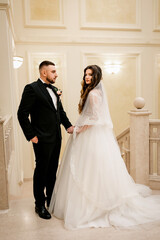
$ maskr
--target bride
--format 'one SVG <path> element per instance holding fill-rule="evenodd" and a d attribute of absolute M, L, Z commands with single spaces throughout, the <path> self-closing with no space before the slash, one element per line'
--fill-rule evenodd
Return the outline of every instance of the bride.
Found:
<path fill-rule="evenodd" d="M 112 130 L 113 127 L 108 107 L 107 99 L 101 82 L 102 72 L 100 68 L 96 65 L 90 65 L 84 69 L 84 75 L 82 83 L 81 97 L 79 105 L 79 111 L 80 115 L 76 123 L 73 135 L 69 139 L 64 153 L 49 207 L 49 211 L 59 218 L 64 220 L 65 227 L 69 229 L 73 229 L 91 227 L 108 227 L 112 226 L 127 227 L 157 220 L 160 220 L 160 196 L 151 196 L 151 190 L 145 186 L 136 184 L 128 173 Z"/>

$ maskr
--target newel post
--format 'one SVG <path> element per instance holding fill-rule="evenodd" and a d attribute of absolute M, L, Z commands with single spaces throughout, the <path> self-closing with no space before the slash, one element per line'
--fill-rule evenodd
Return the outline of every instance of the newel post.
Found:
<path fill-rule="evenodd" d="M 137 184 L 138 183 L 148 185 L 149 183 L 149 115 L 152 113 L 145 109 L 141 109 L 144 107 L 145 103 L 144 99 L 140 97 L 137 97 L 134 101 L 134 105 L 136 109 L 129 111 L 130 119 L 130 173 L 133 178 Z"/>

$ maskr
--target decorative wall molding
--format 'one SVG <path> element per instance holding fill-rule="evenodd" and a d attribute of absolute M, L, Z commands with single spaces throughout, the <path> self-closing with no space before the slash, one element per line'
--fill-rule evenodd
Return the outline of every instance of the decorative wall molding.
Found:
<path fill-rule="evenodd" d="M 0 0 L 0 10 L 3 9 L 7 9 L 9 6 L 9 0 Z"/>
<path fill-rule="evenodd" d="M 7 18 L 8 22 L 9 25 L 12 33 L 14 41 L 16 38 L 16 36 L 13 24 L 13 7 L 12 9 L 13 4 L 13 0 L 3 0 L 1 1 L 0 2 L 0 10 L 4 10 L 6 13 Z"/>
<path fill-rule="evenodd" d="M 140 96 L 141 94 L 141 78 L 140 80 L 141 71 L 140 73 L 141 67 L 141 52 L 131 53 L 90 53 L 82 52 L 81 55 L 82 56 L 83 68 L 87 65 L 87 59 L 97 57 L 95 58 L 100 58 L 102 57 L 108 59 L 112 59 L 110 60 L 114 61 L 114 59 L 135 58 L 136 60 L 136 92 L 136 96 Z M 104 65 L 101 66 L 104 67 Z"/>
<path fill-rule="evenodd" d="M 102 52 L 93 53 L 89 52 L 82 52 L 81 54 L 82 70 L 82 74 L 84 68 L 88 65 L 93 64 L 97 64 L 102 68 L 103 76 L 102 80 L 106 91 L 108 96 L 108 100 L 110 112 L 114 127 L 114 130 L 116 135 L 120 134 L 123 130 L 128 127 L 129 123 L 129 117 L 127 113 L 129 109 L 133 109 L 133 102 L 136 96 L 141 96 L 142 92 L 142 82 L 140 77 L 141 73 L 141 52 L 137 51 L 132 53 L 128 52 L 123 52 L 116 53 L 113 48 L 111 52 L 106 51 L 106 53 Z M 106 67 L 109 64 L 117 64 L 121 65 L 121 70 L 117 73 L 109 74 Z M 120 119 L 121 121 L 117 120 Z"/>
<path fill-rule="evenodd" d="M 159 14 L 158 10 L 160 10 L 160 1 L 158 0 L 153 0 L 153 15 L 154 19 L 153 20 L 154 26 L 153 27 L 153 31 L 158 32 L 160 31 L 160 22 L 158 22 L 158 18 Z"/>
<path fill-rule="evenodd" d="M 64 35 L 59 37 L 55 36 L 54 38 L 48 37 L 46 37 L 45 42 L 43 38 L 35 39 L 23 39 L 15 41 L 16 45 L 47 45 L 45 44 L 51 45 L 55 45 L 59 46 L 63 45 L 70 46 L 109 46 L 123 46 L 128 47 L 126 46 L 133 47 L 160 47 L 160 40 L 158 39 L 153 39 L 150 41 L 146 41 L 145 39 L 139 38 L 129 39 L 131 38 L 119 38 L 117 42 L 117 38 L 112 38 L 90 37 L 77 38 L 77 41 L 73 41 L 72 38 L 73 37 L 64 36 Z"/>
<path fill-rule="evenodd" d="M 113 23 L 113 24 L 93 22 L 94 23 L 88 22 L 86 20 L 86 6 L 85 1 L 87 0 L 79 0 L 80 2 L 80 28 L 83 29 L 87 29 L 91 30 L 95 29 L 102 30 L 115 30 L 132 31 L 139 31 L 143 30 L 141 28 L 141 0 L 136 0 L 136 22 L 135 24 L 131 24 Z"/>
<path fill-rule="evenodd" d="M 7 13 L 8 9 L 8 5 L 6 4 L 7 5 L 1 4 L 0 5 L 0 10 L 5 10 Z"/>
<path fill-rule="evenodd" d="M 29 82 L 31 82 L 36 81 L 39 76 L 39 72 L 38 68 L 40 63 L 45 60 L 48 60 L 54 62 L 56 66 L 57 71 L 58 70 L 63 68 L 65 63 L 65 54 L 63 54 L 55 52 L 28 52 L 28 62 L 29 66 L 28 66 L 29 71 L 28 72 L 30 73 L 29 78 Z M 63 81 L 63 79 L 60 79 L 60 81 Z"/>
<path fill-rule="evenodd" d="M 36 81 L 39 76 L 39 65 L 42 61 L 47 60 L 54 62 L 58 75 L 58 77 L 55 83 L 55 85 L 56 87 L 61 89 L 62 90 L 62 94 L 61 99 L 63 103 L 64 109 L 66 109 L 67 103 L 67 94 L 63 94 L 66 92 L 67 86 L 67 77 L 66 58 L 66 54 L 62 53 L 52 52 L 28 52 L 28 69 L 29 77 L 28 75 L 29 80 L 28 82 L 30 83 L 34 81 Z M 68 137 L 63 127 L 62 129 L 62 136 L 63 140 L 62 147 L 62 153 L 64 149 L 64 143 L 66 143 Z M 34 166 L 34 155 L 32 159 L 32 163 Z"/>
<path fill-rule="evenodd" d="M 153 98 L 153 109 L 155 113 L 155 118 L 159 118 L 159 116 L 160 110 L 159 112 L 160 102 L 158 100 L 160 99 L 160 95 L 159 91 L 160 85 L 159 87 L 160 83 L 160 78 L 159 74 L 160 70 L 160 53 L 158 54 L 156 54 L 155 57 L 155 62 L 154 67 L 155 65 L 154 71 L 155 75 L 154 73 L 153 80 L 154 78 L 153 85 L 153 90 L 155 94 L 153 96 L 154 100 Z"/>
<path fill-rule="evenodd" d="M 66 28 L 65 23 L 64 25 L 65 20 L 64 7 L 64 0 L 59 0 L 60 6 L 60 13 L 59 11 L 60 16 L 60 20 L 58 21 L 35 20 L 32 20 L 31 17 L 31 13 L 30 9 L 31 9 L 30 5 L 30 1 L 28 0 L 23 0 L 23 10 L 25 14 L 24 19 L 25 23 L 24 27 L 29 27 L 36 28 L 34 27 L 41 28 L 63 28 L 61 29 Z"/>

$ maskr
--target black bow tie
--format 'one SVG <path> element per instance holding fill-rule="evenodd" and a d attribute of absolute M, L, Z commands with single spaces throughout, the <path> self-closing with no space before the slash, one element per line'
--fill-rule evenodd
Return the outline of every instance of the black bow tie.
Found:
<path fill-rule="evenodd" d="M 53 90 L 53 88 L 51 84 L 44 83 L 44 86 L 49 88 Z"/>

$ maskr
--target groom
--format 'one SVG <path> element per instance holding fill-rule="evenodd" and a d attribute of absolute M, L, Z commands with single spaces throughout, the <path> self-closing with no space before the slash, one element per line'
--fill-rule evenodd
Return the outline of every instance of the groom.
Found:
<path fill-rule="evenodd" d="M 48 61 L 43 61 L 39 66 L 40 77 L 37 81 L 32 83 L 25 86 L 22 97 L 19 107 L 18 112 L 18 119 L 24 134 L 27 140 L 32 142 L 35 155 L 36 166 L 34 171 L 33 182 L 33 190 L 35 201 L 35 211 L 41 218 L 48 219 L 52 218 L 50 214 L 45 207 L 45 200 L 47 200 L 47 206 L 49 206 L 56 178 L 56 173 L 58 165 L 58 162 L 61 145 L 61 130 L 60 125 L 62 124 L 64 126 L 68 133 L 73 133 L 73 127 L 65 113 L 57 91 L 58 89 L 52 86 L 51 84 L 54 84 L 58 76 L 56 70 L 55 63 Z"/>

